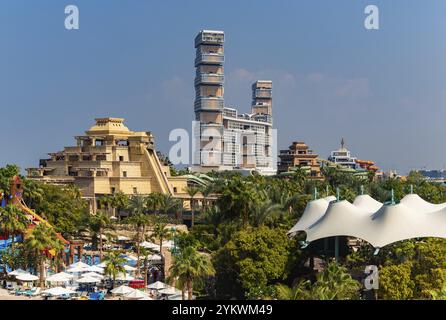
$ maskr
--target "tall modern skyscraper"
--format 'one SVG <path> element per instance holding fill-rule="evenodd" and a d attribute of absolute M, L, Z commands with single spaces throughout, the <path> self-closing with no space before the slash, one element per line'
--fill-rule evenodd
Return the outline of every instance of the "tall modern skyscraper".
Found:
<path fill-rule="evenodd" d="M 261 174 L 270 175 L 276 173 L 273 149 L 272 110 L 272 82 L 267 80 L 256 81 L 252 86 L 252 100 L 251 113 L 239 114 L 236 108 L 225 107 L 224 100 L 224 48 L 225 36 L 223 31 L 204 30 L 199 33 L 195 39 L 196 56 L 195 63 L 196 70 L 195 87 L 196 95 L 194 108 L 196 123 L 194 127 L 194 139 L 195 145 L 193 157 L 194 165 L 191 170 L 201 172 L 228 170 L 243 170 L 256 171 Z"/>

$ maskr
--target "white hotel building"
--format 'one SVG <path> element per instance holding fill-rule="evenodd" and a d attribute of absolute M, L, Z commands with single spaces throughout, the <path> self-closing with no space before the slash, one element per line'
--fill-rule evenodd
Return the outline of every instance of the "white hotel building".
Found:
<path fill-rule="evenodd" d="M 272 81 L 258 80 L 252 86 L 252 100 L 251 113 L 239 114 L 237 109 L 226 107 L 224 103 L 224 46 L 225 36 L 223 31 L 202 30 L 195 39 L 196 56 L 195 63 L 196 70 L 195 87 L 196 95 L 194 107 L 195 113 L 193 161 L 192 171 L 203 172 L 229 170 L 254 171 L 264 175 L 272 175 L 276 173 L 276 153 L 273 147 L 274 138 L 272 111 Z"/>

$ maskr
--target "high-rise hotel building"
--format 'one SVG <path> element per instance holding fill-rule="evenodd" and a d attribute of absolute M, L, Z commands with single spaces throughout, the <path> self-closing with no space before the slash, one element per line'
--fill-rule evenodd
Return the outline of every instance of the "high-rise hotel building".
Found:
<path fill-rule="evenodd" d="M 195 38 L 196 57 L 195 62 L 196 71 L 195 86 L 196 95 L 194 107 L 195 113 L 193 162 L 192 171 L 204 172 L 228 170 L 243 170 L 254 171 L 266 175 L 276 174 L 273 147 L 274 132 L 272 126 L 273 122 L 272 115 L 272 81 L 262 80 L 256 81 L 252 86 L 252 100 L 251 113 L 238 114 L 237 109 L 226 107 L 224 101 L 224 63 L 225 59 L 224 50 L 225 35 L 223 31 L 202 30 Z"/>

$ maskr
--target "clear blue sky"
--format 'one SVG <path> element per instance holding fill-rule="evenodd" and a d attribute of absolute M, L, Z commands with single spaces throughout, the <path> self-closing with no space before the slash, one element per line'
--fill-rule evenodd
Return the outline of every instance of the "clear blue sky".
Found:
<path fill-rule="evenodd" d="M 175 1 L 111 0 L 81 0 L 59 1 L 0 0 L 0 134 L 1 138 L 0 165 L 16 163 L 22 167 L 37 166 L 40 157 L 74 143 L 73 136 L 81 134 L 92 125 L 95 117 L 109 116 L 124 117 L 130 129 L 154 131 L 158 147 L 163 153 L 169 150 L 168 134 L 172 128 L 190 128 L 193 117 L 194 37 L 200 29 L 223 29 L 226 33 L 226 76 L 225 99 L 227 104 L 248 112 L 250 102 L 250 84 L 257 78 L 274 80 L 274 114 L 280 149 L 286 148 L 292 140 L 304 140 L 324 158 L 338 146 L 342 136 L 354 154 L 363 159 L 373 159 L 385 169 L 397 169 L 402 172 L 419 167 L 446 168 L 446 146 L 445 142 L 446 98 L 446 0 L 379 0 L 221 1 L 179 0 Z M 367 4 L 379 5 L 381 30 L 369 31 L 363 27 L 364 9 Z M 75 3 L 80 9 L 80 31 L 64 30 L 64 7 Z"/>

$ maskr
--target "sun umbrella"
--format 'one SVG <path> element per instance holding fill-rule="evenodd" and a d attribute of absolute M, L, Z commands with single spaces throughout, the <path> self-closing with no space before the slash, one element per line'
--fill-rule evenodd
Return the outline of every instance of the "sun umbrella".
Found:
<path fill-rule="evenodd" d="M 60 296 L 70 294 L 75 294 L 76 292 L 72 290 L 61 287 L 57 287 L 49 289 L 48 289 L 42 292 L 42 293 L 47 294 L 54 296 Z"/>
<path fill-rule="evenodd" d="M 146 287 L 153 290 L 160 290 L 165 288 L 169 286 L 168 285 L 160 281 L 158 281 L 156 282 L 151 284 Z"/>
<path fill-rule="evenodd" d="M 134 290 L 134 291 L 129 293 L 123 296 L 126 298 L 129 299 L 140 299 L 148 297 L 147 294 L 144 293 L 139 290 Z"/>
<path fill-rule="evenodd" d="M 170 241 L 163 242 L 163 247 L 166 248 L 173 248 L 174 246 L 174 245 L 173 241 L 169 240 Z"/>
<path fill-rule="evenodd" d="M 144 248 L 155 249 L 155 250 L 158 249 L 159 251 L 159 245 L 156 244 L 151 242 L 145 241 L 141 243 L 140 242 L 140 246 Z"/>
<path fill-rule="evenodd" d="M 13 271 L 7 274 L 10 276 L 16 276 L 24 274 L 28 274 L 30 273 L 24 270 L 19 268 L 19 269 Z"/>
<path fill-rule="evenodd" d="M 61 273 L 54 274 L 45 279 L 47 280 L 45 281 L 52 282 L 66 282 L 70 281 L 71 278 L 73 278 L 73 276 L 69 274 L 64 272 L 59 272 Z"/>
<path fill-rule="evenodd" d="M 75 281 L 78 283 L 97 283 L 101 281 L 101 279 L 93 277 L 83 277 Z"/>
<path fill-rule="evenodd" d="M 110 291 L 114 294 L 119 295 L 125 295 L 130 293 L 134 291 L 135 289 L 132 288 L 125 285 L 122 285 Z"/>
<path fill-rule="evenodd" d="M 104 261 L 96 265 L 95 266 L 95 267 L 104 268 L 106 267 L 106 262 Z"/>
<path fill-rule="evenodd" d="M 127 265 L 125 265 L 124 268 L 126 271 L 135 271 L 136 269 L 137 268 Z"/>
<path fill-rule="evenodd" d="M 85 267 L 78 265 L 80 266 L 76 266 L 68 269 L 65 271 L 71 273 L 76 273 L 89 272 L 88 267 L 89 269 L 89 266 Z"/>
<path fill-rule="evenodd" d="M 31 274 L 21 274 L 16 277 L 16 279 L 21 281 L 28 282 L 35 281 L 39 279 L 39 277 Z"/>
<path fill-rule="evenodd" d="M 90 277 L 99 279 L 103 279 L 104 277 L 103 275 L 93 272 L 89 272 L 84 274 L 83 273 L 82 277 Z"/>
<path fill-rule="evenodd" d="M 77 262 L 72 264 L 68 266 L 68 269 L 71 269 L 77 267 L 86 268 L 90 267 L 89 265 L 81 261 L 79 261 Z"/>
<path fill-rule="evenodd" d="M 120 273 L 116 278 L 116 280 L 121 281 L 131 281 L 135 279 L 134 277 L 127 274 Z"/>
<path fill-rule="evenodd" d="M 158 292 L 161 294 L 169 295 L 180 294 L 181 292 L 181 291 L 173 287 L 169 287 L 164 289 L 163 289 Z"/>
<path fill-rule="evenodd" d="M 161 260 L 161 256 L 157 254 L 152 254 L 148 256 L 147 259 L 152 261 L 156 261 Z"/>
<path fill-rule="evenodd" d="M 92 265 L 94 266 L 90 266 L 87 268 L 85 269 L 89 272 L 102 273 L 104 273 L 104 268 L 102 267 L 97 266 L 99 265 Z"/>

